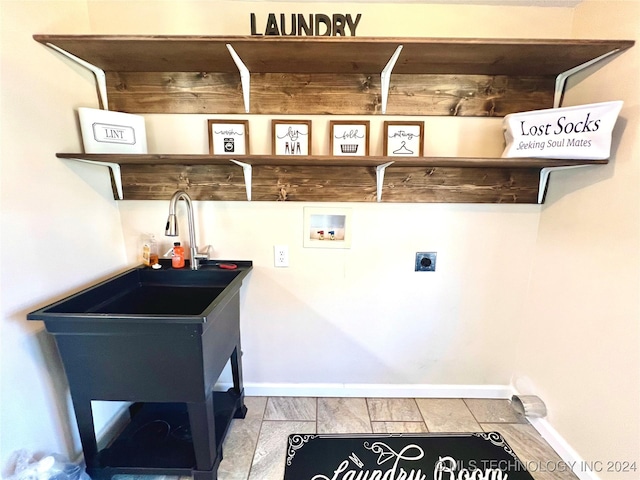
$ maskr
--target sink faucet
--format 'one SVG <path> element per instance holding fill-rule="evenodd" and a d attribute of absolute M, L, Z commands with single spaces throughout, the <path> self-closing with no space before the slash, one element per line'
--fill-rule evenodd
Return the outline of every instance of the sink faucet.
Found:
<path fill-rule="evenodd" d="M 190 265 L 192 270 L 198 270 L 200 259 L 208 259 L 208 255 L 204 255 L 198 254 L 196 243 L 195 225 L 193 212 L 192 201 L 190 197 L 186 192 L 180 190 L 175 192 L 170 201 L 169 214 L 166 225 L 165 234 L 167 236 L 178 236 L 178 226 L 175 211 L 177 202 L 181 197 L 185 201 L 188 213 L 189 241 L 190 243 Z"/>

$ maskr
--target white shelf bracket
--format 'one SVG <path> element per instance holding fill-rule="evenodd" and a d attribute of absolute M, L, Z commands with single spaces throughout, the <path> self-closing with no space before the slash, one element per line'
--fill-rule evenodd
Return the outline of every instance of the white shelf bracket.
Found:
<path fill-rule="evenodd" d="M 384 164 L 378 165 L 376 168 L 376 178 L 377 202 L 380 203 L 382 199 L 382 190 L 384 181 L 384 177 L 385 171 L 387 167 L 394 163 L 394 161 L 391 161 Z"/>
<path fill-rule="evenodd" d="M 123 190 L 121 173 L 121 169 L 119 164 L 110 162 L 94 161 L 81 158 L 73 158 L 73 160 L 89 164 L 102 166 L 110 169 L 113 176 L 117 192 L 118 200 L 123 200 Z"/>
<path fill-rule="evenodd" d="M 246 191 L 247 199 L 249 201 L 251 201 L 252 177 L 252 165 L 232 159 L 230 161 L 242 167 L 243 171 Z"/>
<path fill-rule="evenodd" d="M 250 112 L 250 72 L 237 53 L 236 53 L 231 44 L 225 44 L 240 73 L 243 92 L 243 96 L 246 114 Z"/>
<path fill-rule="evenodd" d="M 542 204 L 544 200 L 546 193 L 547 188 L 550 175 L 553 171 L 567 170 L 572 169 L 583 167 L 593 166 L 594 165 L 583 164 L 579 165 L 574 165 L 554 167 L 550 167 L 542 168 L 540 172 L 540 179 L 538 195 L 538 204 Z"/>
<path fill-rule="evenodd" d="M 569 77 L 614 54 L 619 52 L 619 48 L 588 61 L 571 69 L 559 74 L 556 78 L 554 98 L 554 108 L 558 108 L 561 104 L 566 84 Z"/>
<path fill-rule="evenodd" d="M 382 114 L 386 113 L 390 83 L 391 74 L 394 67 L 399 57 L 400 53 L 403 48 L 403 45 L 399 45 L 394 53 L 381 73 L 381 82 L 382 104 Z"/>
<path fill-rule="evenodd" d="M 68 52 L 48 42 L 46 45 L 70 59 L 85 68 L 89 70 L 94 74 L 98 87 L 102 109 L 108 110 L 108 103 L 106 83 L 106 77 L 103 70 Z"/>

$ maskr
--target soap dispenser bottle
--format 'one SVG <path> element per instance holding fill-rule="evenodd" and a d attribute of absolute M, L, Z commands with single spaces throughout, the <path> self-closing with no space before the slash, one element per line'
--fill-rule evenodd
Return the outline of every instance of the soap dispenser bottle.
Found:
<path fill-rule="evenodd" d="M 181 246 L 180 242 L 175 242 L 173 247 L 172 266 L 174 268 L 183 268 L 185 265 L 185 256 L 184 247 Z"/>

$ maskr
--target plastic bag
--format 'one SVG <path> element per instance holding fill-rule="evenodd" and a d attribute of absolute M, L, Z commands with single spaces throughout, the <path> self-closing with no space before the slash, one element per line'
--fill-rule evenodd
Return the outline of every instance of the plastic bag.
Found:
<path fill-rule="evenodd" d="M 37 457 L 25 450 L 21 450 L 14 454 L 15 462 L 15 466 L 11 475 L 5 478 L 5 480 L 91 480 L 83 466 L 71 463 L 66 457 L 58 454 L 51 454 Z"/>

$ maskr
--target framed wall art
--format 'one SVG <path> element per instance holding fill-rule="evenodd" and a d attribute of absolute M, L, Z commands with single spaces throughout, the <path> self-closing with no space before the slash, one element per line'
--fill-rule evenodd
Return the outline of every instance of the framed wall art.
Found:
<path fill-rule="evenodd" d="M 351 245 L 351 209 L 345 208 L 340 208 L 304 207 L 304 230 L 303 234 L 304 238 L 303 247 L 320 248 L 348 249 Z"/>
<path fill-rule="evenodd" d="M 418 122 L 404 121 L 400 122 L 384 121 L 383 154 L 387 156 L 423 157 L 424 153 L 424 122 Z"/>
<path fill-rule="evenodd" d="M 209 153 L 213 155 L 245 155 L 249 154 L 249 125 L 247 120 L 217 120 L 208 119 Z"/>
<path fill-rule="evenodd" d="M 305 120 L 272 120 L 272 155 L 301 155 L 305 156 L 311 154 L 311 121 Z"/>
<path fill-rule="evenodd" d="M 348 155 L 353 156 L 367 156 L 369 153 L 369 121 L 330 121 L 330 149 L 331 155 L 338 156 Z"/>
<path fill-rule="evenodd" d="M 145 120 L 143 116 L 92 108 L 80 107 L 78 111 L 84 149 L 84 153 L 124 153 L 147 154 L 147 142 L 145 124 Z"/>

